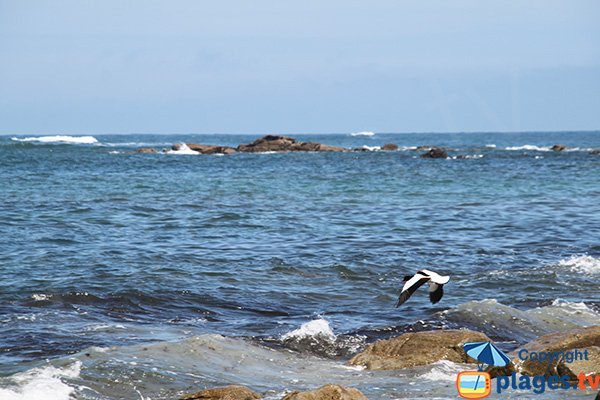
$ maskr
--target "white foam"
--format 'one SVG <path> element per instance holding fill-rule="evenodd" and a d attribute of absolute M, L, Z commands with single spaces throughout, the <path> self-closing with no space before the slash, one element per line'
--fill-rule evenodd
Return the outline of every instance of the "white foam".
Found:
<path fill-rule="evenodd" d="M 283 340 L 295 338 L 311 337 L 318 336 L 326 338 L 332 341 L 335 341 L 336 337 L 328 322 L 324 319 L 321 318 L 307 322 L 301 325 L 301 327 L 297 329 L 287 333 L 283 335 L 281 339 Z"/>
<path fill-rule="evenodd" d="M 36 301 L 44 301 L 48 300 L 52 297 L 51 293 L 50 295 L 42 293 L 35 293 L 31 295 L 31 298 Z"/>
<path fill-rule="evenodd" d="M 488 148 L 495 148 L 497 147 L 496 144 L 486 144 L 485 147 Z"/>
<path fill-rule="evenodd" d="M 479 159 L 484 157 L 484 155 L 482 154 L 474 154 L 474 155 L 456 156 L 448 157 L 455 160 L 458 159 Z"/>
<path fill-rule="evenodd" d="M 16 374 L 5 379 L 11 383 L 9 387 L 0 388 L 0 399 L 5 400 L 30 400 L 34 399 L 55 400 L 68 400 L 73 398 L 75 388 L 67 384 L 62 380 L 65 378 L 78 378 L 81 368 L 81 362 L 77 361 L 71 365 L 62 369 L 50 366 L 35 368 L 25 372 Z"/>
<path fill-rule="evenodd" d="M 349 134 L 352 136 L 374 136 L 375 134 L 374 132 L 370 131 L 359 131 L 361 132 L 356 132 Z"/>
<path fill-rule="evenodd" d="M 169 150 L 166 152 L 167 154 L 188 155 L 194 155 L 201 154 L 198 152 L 190 149 L 185 143 L 181 143 L 179 149 L 177 150 Z"/>
<path fill-rule="evenodd" d="M 525 145 L 520 146 L 506 147 L 505 150 L 514 151 L 524 150 L 535 151 L 545 151 L 543 152 L 551 151 L 551 148 L 547 146 L 526 145 Z"/>
<path fill-rule="evenodd" d="M 425 379 L 431 381 L 450 381 L 455 382 L 457 374 L 465 370 L 465 365 L 461 365 L 447 360 L 441 360 L 430 365 L 431 370 L 419 376 L 420 379 Z"/>
<path fill-rule="evenodd" d="M 600 259 L 595 258 L 590 256 L 585 255 L 583 256 L 573 256 L 568 259 L 562 260 L 557 264 L 561 267 L 566 267 L 575 272 L 589 274 L 600 274 Z"/>
<path fill-rule="evenodd" d="M 589 308 L 584 302 L 571 302 L 558 298 L 552 302 L 551 307 L 559 307 L 566 310 L 566 312 L 577 313 L 585 312 L 594 313 L 594 311 Z"/>
<path fill-rule="evenodd" d="M 359 149 L 365 150 L 368 151 L 377 151 L 381 150 L 381 147 L 379 146 L 370 146 L 364 145 L 359 147 Z"/>
<path fill-rule="evenodd" d="M 25 142 L 55 143 L 60 143 L 83 144 L 91 144 L 98 143 L 98 141 L 95 137 L 91 136 L 73 136 L 57 135 L 55 136 L 27 137 L 28 138 L 15 138 L 17 137 L 10 138 L 14 141 Z"/>

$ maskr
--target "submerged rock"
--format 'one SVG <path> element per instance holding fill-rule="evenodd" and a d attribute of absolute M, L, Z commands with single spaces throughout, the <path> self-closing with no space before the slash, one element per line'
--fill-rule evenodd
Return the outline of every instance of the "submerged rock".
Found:
<path fill-rule="evenodd" d="M 511 355 L 515 357 L 513 362 L 520 373 L 531 376 L 538 375 L 569 375 L 572 380 L 576 380 L 577 375 L 582 372 L 587 375 L 594 374 L 600 374 L 600 325 L 586 328 L 580 328 L 568 331 L 544 335 L 514 351 Z M 577 350 L 585 355 L 586 350 L 588 360 L 580 359 L 569 363 L 567 357 L 561 358 L 556 357 L 550 360 L 528 359 L 524 361 L 518 358 L 519 352 L 526 350 L 523 356 L 530 355 L 534 352 L 538 355 L 544 353 L 557 353 Z"/>
<path fill-rule="evenodd" d="M 386 151 L 397 151 L 399 148 L 399 146 L 395 144 L 391 143 L 386 143 L 388 144 L 384 144 L 381 148 L 381 150 Z"/>
<path fill-rule="evenodd" d="M 563 144 L 556 144 L 551 147 L 552 152 L 553 151 L 562 151 L 567 149 L 567 146 Z"/>
<path fill-rule="evenodd" d="M 262 396 L 246 387 L 238 385 L 229 385 L 229 386 L 206 389 L 193 394 L 182 397 L 181 400 L 251 400 L 260 399 Z"/>
<path fill-rule="evenodd" d="M 400 336 L 385 340 L 380 340 L 370 345 L 363 351 L 350 360 L 350 364 L 364 366 L 372 370 L 380 370 L 401 369 L 430 364 L 442 360 L 446 360 L 461 363 L 472 363 L 476 361 L 466 355 L 463 349 L 464 342 L 491 341 L 485 334 L 468 330 L 439 330 L 437 331 L 429 331 L 409 333 L 405 333 Z"/>
<path fill-rule="evenodd" d="M 145 154 L 157 153 L 157 150 L 153 148 L 140 148 L 136 150 L 136 153 Z"/>
<path fill-rule="evenodd" d="M 445 149 L 438 147 L 432 147 L 427 153 L 421 154 L 420 158 L 447 158 L 448 156 L 447 152 Z"/>
<path fill-rule="evenodd" d="M 331 384 L 327 384 L 313 391 L 301 392 L 295 391 L 285 396 L 282 400 L 368 400 L 366 396 L 361 392 L 358 389 Z"/>

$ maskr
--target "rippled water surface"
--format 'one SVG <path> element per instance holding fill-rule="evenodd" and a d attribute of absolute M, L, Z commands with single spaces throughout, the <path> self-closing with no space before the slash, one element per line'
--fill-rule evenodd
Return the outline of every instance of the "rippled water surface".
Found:
<path fill-rule="evenodd" d="M 545 333 L 600 323 L 600 155 L 591 152 L 600 147 L 600 133 L 567 132 L 516 134 L 457 134 L 295 135 L 298 139 L 348 147 L 397 143 L 401 150 L 390 152 L 239 154 L 224 156 L 132 153 L 139 147 L 167 148 L 178 142 L 236 145 L 254 140 L 256 135 L 99 135 L 70 142 L 0 136 L 0 272 L 0 362 L 1 388 L 15 385 L 13 374 L 28 374 L 44 360 L 53 359 L 67 382 L 71 373 L 92 389 L 79 395 L 94 398 L 140 397 L 134 389 L 104 393 L 90 382 L 115 370 L 115 358 L 103 353 L 81 356 L 90 349 L 119 349 L 121 355 L 155 342 L 171 344 L 178 352 L 199 335 L 212 334 L 247 338 L 249 346 L 288 347 L 308 356 L 342 361 L 370 340 L 406 331 L 450 326 L 482 330 L 509 349 Z M 403 276 L 424 267 L 452 276 L 443 300 L 432 307 L 424 288 L 399 309 L 393 308 Z M 286 343 L 279 338 L 312 320 L 323 320 L 336 339 L 323 348 L 300 342 Z M 421 159 L 414 146 L 437 145 L 448 147 L 450 159 Z M 269 388 L 270 378 L 264 376 L 245 383 L 267 390 L 284 390 L 287 380 Z M 170 395 L 195 383 L 173 378 Z M 221 375 L 196 379 L 196 383 L 228 383 Z M 165 383 L 149 369 L 140 381 Z M 371 379 L 371 397 L 394 397 L 372 391 L 382 383 Z M 160 390 L 150 385 L 144 389 L 154 398 L 160 398 Z M 564 152 L 548 151 L 557 142 L 570 147 Z M 73 353 L 83 366 L 73 373 Z M 410 397 L 410 389 L 397 395 Z"/>

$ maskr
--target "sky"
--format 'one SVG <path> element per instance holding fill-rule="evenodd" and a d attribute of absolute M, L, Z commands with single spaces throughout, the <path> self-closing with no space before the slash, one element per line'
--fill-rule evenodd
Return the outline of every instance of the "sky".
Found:
<path fill-rule="evenodd" d="M 360 131 L 389 132 L 451 132 L 600 130 L 600 1 L 514 0 L 379 0 L 375 1 L 335 0 L 224 0 L 214 1 L 192 0 L 54 0 L 50 1 L 0 0 L 0 134 L 196 133 L 343 133 Z"/>

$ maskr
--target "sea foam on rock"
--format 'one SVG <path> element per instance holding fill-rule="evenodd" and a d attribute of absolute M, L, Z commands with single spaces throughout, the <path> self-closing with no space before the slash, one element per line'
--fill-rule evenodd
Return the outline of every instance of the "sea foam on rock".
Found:
<path fill-rule="evenodd" d="M 282 400 L 368 400 L 364 394 L 357 389 L 354 388 L 331 384 L 327 384 L 313 391 L 300 392 L 296 391 L 285 396 Z"/>
<path fill-rule="evenodd" d="M 362 352 L 353 357 L 349 363 L 353 365 L 361 365 L 371 370 L 380 370 L 401 369 L 430 364 L 442 360 L 446 360 L 459 363 L 472 363 L 476 361 L 466 355 L 463 349 L 464 342 L 491 341 L 485 334 L 468 330 L 440 330 L 436 331 L 429 331 L 409 333 L 405 333 L 397 337 L 385 340 L 380 340 L 370 345 Z"/>

